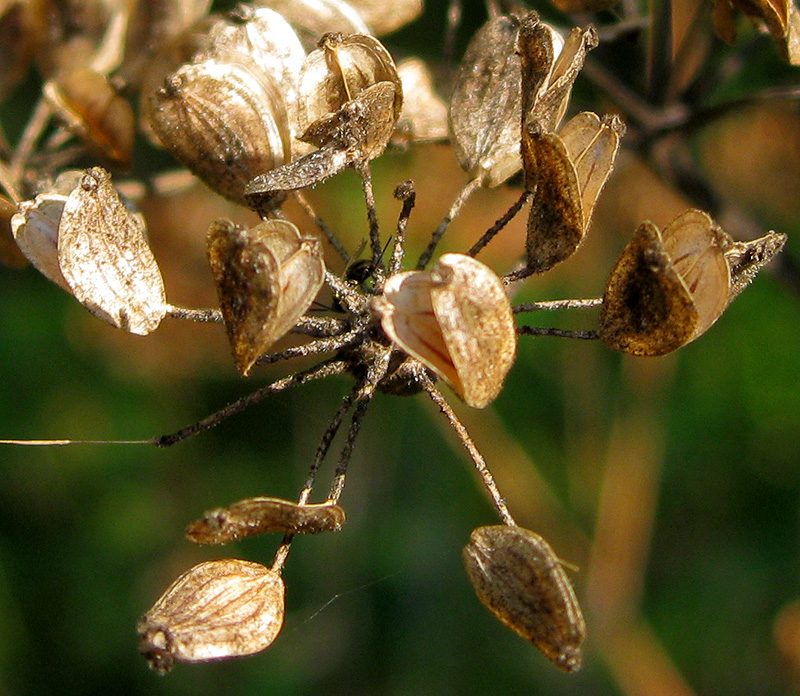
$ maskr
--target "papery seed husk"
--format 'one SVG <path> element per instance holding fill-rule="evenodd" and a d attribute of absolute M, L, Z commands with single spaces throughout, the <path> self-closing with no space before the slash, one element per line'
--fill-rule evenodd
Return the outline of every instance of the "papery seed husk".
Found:
<path fill-rule="evenodd" d="M 698 313 L 698 322 L 693 338 L 705 332 L 721 315 L 729 302 L 730 290 L 730 271 L 725 254 L 733 240 L 703 211 L 690 209 L 668 224 L 661 233 L 664 251 L 670 256 L 673 266 L 690 294 Z"/>
<path fill-rule="evenodd" d="M 522 157 L 525 164 L 525 186 L 534 193 L 527 224 L 526 248 L 527 267 L 538 273 L 547 271 L 573 254 L 583 240 L 586 232 L 577 173 L 564 143 L 557 134 L 543 132 L 536 122 L 529 122 L 523 131 L 522 146 Z"/>
<path fill-rule="evenodd" d="M 413 271 L 397 274 L 386 281 L 383 297 L 376 298 L 372 306 L 380 317 L 383 329 L 394 343 L 445 379 L 468 405 L 477 408 L 484 408 L 500 393 L 506 375 L 516 357 L 516 331 L 510 304 L 501 281 L 487 266 L 465 254 L 444 254 L 431 271 Z"/>
<path fill-rule="evenodd" d="M 244 203 L 244 186 L 258 174 L 281 165 L 290 159 L 291 148 L 287 113 L 280 95 L 272 82 L 263 74 L 257 75 L 240 63 L 222 63 L 212 59 L 197 64 L 185 65 L 168 78 L 163 89 L 158 91 L 154 97 L 151 125 L 161 140 L 174 154 L 212 189 L 235 202 Z"/>
<path fill-rule="evenodd" d="M 673 266 L 671 258 L 664 250 L 661 235 L 657 227 L 647 220 L 640 225 L 611 272 L 603 300 L 598 331 L 600 337 L 610 348 L 638 356 L 660 356 L 676 350 L 694 338 L 699 322 L 698 312 L 691 295 Z"/>
<path fill-rule="evenodd" d="M 58 231 L 65 203 L 69 194 L 80 182 L 83 172 L 78 170 L 70 170 L 61 174 L 52 184 L 47 186 L 32 200 L 19 202 L 17 211 L 11 218 L 11 230 L 15 241 L 20 250 L 36 269 L 71 295 L 72 291 L 61 271 L 58 259 Z"/>
<path fill-rule="evenodd" d="M 252 228 L 245 228 L 226 220 L 216 220 L 209 228 L 207 244 L 209 260 L 216 283 L 224 320 L 240 374 L 247 376 L 258 358 L 276 341 L 291 329 L 312 303 L 324 280 L 324 265 L 320 243 L 317 239 L 301 236 L 294 224 L 281 220 L 266 221 Z"/>
<path fill-rule="evenodd" d="M 356 34 L 370 34 L 370 29 L 355 9 L 343 0 L 255 0 L 256 7 L 269 7 L 283 16 L 294 28 L 306 51 L 313 51 L 323 34 L 333 32 L 345 35 Z"/>
<path fill-rule="evenodd" d="M 172 668 L 174 661 L 199 662 L 252 654 L 265 649 L 275 640 L 283 625 L 285 598 L 284 583 L 278 573 L 260 564 L 236 559 L 225 559 L 200 563 L 179 577 L 144 616 L 137 626 L 140 642 L 139 649 L 154 670 L 163 674 Z"/>
<path fill-rule="evenodd" d="M 285 534 L 315 534 L 328 531 L 338 531 L 344 523 L 346 518 L 344 509 L 332 502 L 316 504 L 300 504 L 289 500 L 267 497 L 255 497 L 242 500 L 225 508 L 217 508 L 205 513 L 204 517 L 190 524 L 186 530 L 186 536 L 192 541 L 199 544 L 221 544 L 247 537 L 268 533 L 277 532 Z"/>
<path fill-rule="evenodd" d="M 394 0 L 389 11 L 384 0 L 349 0 L 349 4 L 354 8 L 367 24 L 372 32 L 377 36 L 388 34 L 411 22 L 419 17 L 423 10 L 423 0 Z"/>
<path fill-rule="evenodd" d="M 307 129 L 315 122 L 336 112 L 366 89 L 380 82 L 389 82 L 395 85 L 393 108 L 395 121 L 399 118 L 402 108 L 402 85 L 391 55 L 378 40 L 371 36 L 355 34 L 346 37 L 340 34 L 325 34 L 320 42 L 320 46 L 306 57 L 299 75 L 299 117 L 301 129 Z"/>
<path fill-rule="evenodd" d="M 463 58 L 450 104 L 450 124 L 455 154 L 461 167 L 472 177 L 480 179 L 483 185 L 490 187 L 498 186 L 521 168 L 519 152 L 520 126 L 520 61 L 517 49 L 518 19 L 510 16 L 500 16 L 484 25 L 472 39 Z"/>
<path fill-rule="evenodd" d="M 782 250 L 787 239 L 787 235 L 770 231 L 767 235 L 754 240 L 743 242 L 737 241 L 732 243 L 725 252 L 731 275 L 731 281 L 729 301 L 733 300 L 752 281 L 763 266 L 769 263 L 774 256 Z"/>
<path fill-rule="evenodd" d="M 105 76 L 90 69 L 79 69 L 48 81 L 44 87 L 44 94 L 71 131 L 80 137 L 92 151 L 117 167 L 129 167 L 135 134 L 135 117 L 130 103 L 116 92 Z"/>
<path fill-rule="evenodd" d="M 480 601 L 504 624 L 519 635 L 535 644 L 547 658 L 560 668 L 569 672 L 580 669 L 582 660 L 582 643 L 586 634 L 586 625 L 572 587 L 559 560 L 547 542 L 536 533 L 519 527 L 498 525 L 475 528 L 463 553 L 465 568 Z"/>
<path fill-rule="evenodd" d="M 563 48 L 563 39 L 552 27 L 540 21 L 539 16 L 536 12 L 529 12 L 521 20 L 518 37 L 518 51 L 520 58 L 521 82 L 521 110 L 523 125 L 527 120 L 548 84 L 556 57 Z"/>
<path fill-rule="evenodd" d="M 58 260 L 61 271 L 75 297 L 89 310 L 105 321 L 132 333 L 144 335 L 156 329 L 166 313 L 165 289 L 160 271 L 147 241 L 143 221 L 126 208 L 112 185 L 110 174 L 101 168 L 95 167 L 87 170 L 66 200 L 58 230 Z"/>
<path fill-rule="evenodd" d="M 625 131 L 624 123 L 616 116 L 604 116 L 602 120 L 593 112 L 582 112 L 573 117 L 560 129 L 558 134 L 564 144 L 576 172 L 580 195 L 584 227 L 588 229 L 589 224 L 594 207 L 601 191 L 611 174 L 619 148 L 619 142 Z"/>

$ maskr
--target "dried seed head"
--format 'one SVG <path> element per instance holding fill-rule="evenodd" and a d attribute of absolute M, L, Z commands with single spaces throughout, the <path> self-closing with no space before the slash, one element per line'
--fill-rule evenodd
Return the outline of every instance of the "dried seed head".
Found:
<path fill-rule="evenodd" d="M 85 172 L 66 200 L 58 229 L 58 261 L 60 269 L 74 296 L 95 315 L 115 326 L 136 334 L 145 335 L 156 329 L 166 313 L 165 289 L 160 271 L 147 241 L 143 219 L 127 209 L 112 185 L 109 172 L 95 166 Z"/>
<path fill-rule="evenodd" d="M 140 640 L 140 651 L 154 670 L 164 675 L 172 668 L 174 661 L 198 662 L 253 654 L 266 648 L 275 640 L 283 624 L 285 597 L 284 583 L 278 573 L 260 564 L 236 559 L 225 559 L 200 563 L 179 577 L 166 591 L 140 621 L 137 628 Z"/>
<path fill-rule="evenodd" d="M 658 356 L 671 352 L 701 335 L 720 317 L 731 298 L 731 275 L 726 256 L 733 241 L 701 210 L 688 210 L 670 223 L 662 233 L 650 222 L 642 223 L 625 249 L 611 273 L 606 289 L 600 320 L 599 335 L 606 344 L 617 350 L 639 356 Z"/>
<path fill-rule="evenodd" d="M 155 94 L 150 123 L 158 136 L 171 152 L 214 190 L 233 201 L 243 203 L 244 186 L 258 174 L 282 164 L 290 159 L 290 138 L 287 113 L 281 95 L 271 80 L 264 74 L 257 75 L 241 63 L 223 63 L 210 59 L 197 64 L 185 65 L 166 79 L 164 87 Z"/>
<path fill-rule="evenodd" d="M 58 229 L 68 195 L 78 184 L 84 173 L 75 169 L 63 173 L 32 200 L 19 203 L 18 212 L 11 217 L 11 228 L 14 239 L 24 255 L 43 275 L 69 293 L 73 293 L 59 268 L 58 255 Z"/>
<path fill-rule="evenodd" d="M 324 34 L 318 47 L 307 56 L 300 71 L 299 82 L 299 118 L 301 129 L 307 129 L 320 120 L 328 118 L 369 87 L 382 82 L 392 83 L 395 87 L 392 106 L 394 122 L 400 117 L 403 98 L 402 85 L 393 60 L 390 54 L 377 39 L 368 35 L 353 34 L 345 37 L 340 34 Z"/>
<path fill-rule="evenodd" d="M 547 658 L 563 670 L 570 672 L 579 670 L 582 660 L 582 645 L 586 632 L 585 621 L 571 585 L 558 559 L 549 545 L 541 536 L 523 528 L 498 525 L 477 528 L 472 532 L 469 544 L 464 548 L 463 557 L 466 570 L 479 599 L 500 621 L 519 635 L 535 644 Z"/>
<path fill-rule="evenodd" d="M 246 376 L 258 358 L 276 341 L 289 331 L 311 304 L 324 281 L 324 260 L 318 239 L 302 236 L 296 226 L 284 220 L 268 220 L 252 228 L 244 228 L 226 220 L 217 220 L 210 226 L 207 241 L 208 256 L 217 287 L 222 312 L 239 371 Z"/>
<path fill-rule="evenodd" d="M 510 304 L 501 281 L 487 266 L 465 254 L 444 254 L 432 271 L 412 271 L 396 274 L 386 281 L 383 295 L 373 300 L 373 306 L 387 335 L 397 346 L 445 379 L 468 405 L 478 408 L 486 407 L 499 393 L 506 375 L 514 361 L 516 353 L 516 331 Z"/>
<path fill-rule="evenodd" d="M 332 502 L 317 504 L 299 504 L 292 501 L 267 497 L 254 497 L 239 501 L 226 508 L 218 508 L 205 513 L 203 518 L 192 523 L 186 528 L 186 535 L 192 541 L 199 544 L 221 544 L 247 537 L 266 533 L 277 532 L 288 534 L 314 534 L 327 531 L 338 531 L 344 523 L 346 517 L 343 508 Z"/>
<path fill-rule="evenodd" d="M 50 103 L 65 122 L 68 129 L 82 139 L 92 151 L 116 166 L 127 167 L 130 163 L 135 132 L 135 117 L 130 103 L 118 94 L 104 75 L 86 68 L 63 74 L 45 83 L 44 93 Z"/>
<path fill-rule="evenodd" d="M 520 135 L 520 59 L 517 53 L 517 38 L 520 23 L 517 17 L 501 16 L 488 22 L 472 38 L 462 61 L 450 105 L 450 123 L 454 150 L 460 166 L 474 178 L 479 178 L 485 186 L 492 187 L 500 184 L 520 169 L 519 143 Z"/>
<path fill-rule="evenodd" d="M 293 28 L 307 51 L 313 51 L 324 34 L 333 32 L 345 35 L 370 33 L 368 26 L 351 5 L 343 0 L 257 0 L 257 6 L 269 7 L 283 16 Z"/>
<path fill-rule="evenodd" d="M 601 121 L 594 113 L 582 112 L 569 121 L 558 134 L 544 132 L 538 121 L 529 121 L 523 131 L 521 152 L 524 164 L 526 188 L 535 193 L 529 213 L 526 243 L 527 265 L 536 272 L 544 272 L 572 255 L 584 239 L 596 201 L 613 168 L 624 126 L 616 116 L 606 117 Z"/>
<path fill-rule="evenodd" d="M 448 116 L 447 107 L 443 100 L 435 93 L 432 76 L 425 62 L 418 58 L 413 57 L 401 61 L 397 66 L 398 74 L 402 82 L 404 101 L 398 129 L 405 128 L 408 132 L 404 139 L 401 135 L 400 140 L 423 141 L 445 140 L 448 136 Z"/>

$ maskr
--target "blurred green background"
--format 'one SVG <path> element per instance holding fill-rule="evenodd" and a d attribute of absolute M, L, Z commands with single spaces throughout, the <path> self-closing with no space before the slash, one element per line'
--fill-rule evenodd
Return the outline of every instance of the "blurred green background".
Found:
<path fill-rule="evenodd" d="M 181 537 L 184 526 L 210 508 L 255 495 L 296 497 L 319 439 L 352 380 L 339 377 L 286 392 L 173 449 L 117 445 L 0 448 L 0 696 L 55 694 L 397 694 L 702 694 L 726 696 L 800 693 L 800 310 L 795 271 L 800 247 L 791 236 L 780 272 L 765 271 L 707 334 L 672 356 L 652 360 L 623 357 L 597 343 L 528 337 L 498 401 L 483 413 L 456 406 L 485 455 L 520 523 L 545 535 L 561 558 L 580 568 L 571 574 L 590 626 L 583 671 L 561 674 L 530 646 L 496 622 L 475 598 L 459 558 L 471 528 L 496 521 L 464 453 L 435 408 L 423 398 L 376 397 L 365 420 L 342 501 L 349 518 L 341 533 L 297 540 L 286 567 L 288 613 L 283 634 L 265 654 L 226 662 L 178 667 L 164 679 L 150 672 L 136 650 L 135 622 L 174 578 L 199 560 L 230 556 L 270 563 L 278 539 L 257 538 L 220 548 L 196 548 Z M 0 438 L 137 439 L 173 431 L 286 372 L 286 365 L 259 372 L 247 381 L 237 378 L 221 327 L 168 323 L 149 338 L 131 337 L 104 325 L 34 270 L 0 270 Z M 690 142 L 698 171 L 718 200 L 731 201 L 763 230 L 800 233 L 800 119 L 795 105 L 735 113 L 696 134 Z M 600 206 L 587 246 L 555 272 L 526 282 L 517 300 L 599 296 L 615 258 L 642 216 L 663 224 L 689 204 L 630 153 L 623 158 Z M 170 203 L 145 203 L 154 249 L 164 267 L 170 302 L 195 306 L 213 304 L 215 294 L 203 260 L 204 229 L 213 217 L 233 213 L 199 187 Z M 392 230 L 399 205 L 390 197 L 394 185 L 411 176 L 417 183 L 419 203 L 409 228 L 411 250 L 420 250 L 465 178 L 445 145 L 389 153 L 374 166 L 383 229 Z M 328 222 L 354 247 L 367 230 L 357 180 L 347 172 L 312 194 Z M 445 249 L 466 249 L 518 194 L 506 188 L 478 194 L 453 225 Z M 424 18 L 386 41 L 397 55 L 441 46 L 446 2 L 429 2 Z M 755 37 L 748 46 L 757 67 L 736 74 L 738 94 L 798 76 L 779 62 L 770 43 Z M 524 219 L 486 251 L 485 261 L 506 271 L 519 253 Z M 594 327 L 596 313 L 564 313 L 520 319 L 564 328 Z M 24 114 L 24 89 L 0 108 L 7 133 L 17 133 Z M 484 18 L 482 3 L 470 2 L 458 35 L 460 48 Z M 610 108 L 586 82 L 572 107 Z M 328 463 L 319 488 L 324 491 L 333 466 Z"/>

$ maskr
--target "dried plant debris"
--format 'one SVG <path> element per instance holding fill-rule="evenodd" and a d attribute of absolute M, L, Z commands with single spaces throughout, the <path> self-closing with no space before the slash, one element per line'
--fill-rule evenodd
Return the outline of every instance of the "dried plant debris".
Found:
<path fill-rule="evenodd" d="M 486 407 L 499 393 L 506 375 L 516 356 L 516 332 L 510 305 L 501 281 L 487 266 L 465 254 L 444 254 L 431 271 L 408 271 L 391 276 L 386 283 L 383 296 L 374 299 L 373 308 L 380 317 L 383 329 L 393 342 L 410 355 L 416 358 L 448 382 L 468 405 L 478 408 Z"/>
<path fill-rule="evenodd" d="M 279 91 L 267 75 L 253 73 L 246 65 L 210 59 L 197 64 L 185 65 L 170 76 L 153 98 L 151 125 L 165 146 L 212 189 L 235 202 L 244 202 L 244 186 L 259 173 L 287 162 L 291 156 L 291 145 L 287 111 Z"/>
<path fill-rule="evenodd" d="M 247 375 L 260 355 L 292 328 L 309 307 L 323 284 L 325 270 L 320 242 L 316 239 L 302 236 L 296 226 L 286 220 L 267 220 L 253 228 L 246 228 L 223 219 L 213 222 L 208 233 L 208 256 L 216 283 L 223 315 L 238 368 L 242 375 Z"/>
<path fill-rule="evenodd" d="M 264 650 L 275 640 L 282 627 L 284 615 L 285 593 L 284 583 L 278 573 L 258 563 L 235 559 L 225 559 L 200 563 L 183 574 L 173 583 L 139 622 L 140 651 L 155 671 L 164 674 L 172 668 L 175 660 L 186 662 L 198 662 L 251 654 Z"/>
<path fill-rule="evenodd" d="M 316 504 L 302 504 L 283 499 L 267 497 L 255 497 L 242 500 L 226 508 L 217 508 L 208 512 L 200 519 L 190 524 L 186 530 L 186 536 L 192 541 L 199 544 L 221 544 L 247 537 L 268 533 L 278 532 L 286 534 L 315 534 L 328 531 L 338 531 L 344 523 L 346 518 L 344 509 L 332 502 Z"/>
<path fill-rule="evenodd" d="M 547 542 L 536 533 L 516 526 L 496 525 L 477 528 L 472 533 L 463 553 L 465 568 L 479 599 L 501 622 L 521 636 L 535 644 L 547 658 L 560 668 L 569 672 L 578 670 L 582 663 L 582 643 L 586 634 L 585 621 L 571 585 L 560 562 Z"/>
<path fill-rule="evenodd" d="M 641 224 L 612 271 L 605 292 L 599 330 L 600 338 L 612 348 L 635 355 L 656 356 L 671 352 L 700 336 L 717 320 L 733 298 L 750 282 L 760 268 L 784 247 L 785 235 L 772 233 L 751 242 L 734 242 L 704 211 L 688 210 L 669 224 L 662 233 L 650 221 Z"/>
<path fill-rule="evenodd" d="M 591 112 L 583 112 L 572 119 L 557 133 L 544 133 L 538 121 L 530 121 L 523 130 L 522 147 L 526 188 L 534 193 L 528 220 L 526 243 L 527 267 L 536 272 L 544 272 L 571 256 L 577 249 L 585 237 L 596 201 L 613 168 L 624 126 L 618 118 L 613 116 L 601 119 Z"/>
<path fill-rule="evenodd" d="M 147 241 L 143 221 L 126 208 L 113 186 L 109 173 L 97 166 L 85 172 L 66 200 L 58 229 L 58 255 L 59 267 L 75 297 L 91 311 L 110 324 L 136 334 L 147 334 L 156 329 L 166 313 L 165 289 L 160 271 Z"/>

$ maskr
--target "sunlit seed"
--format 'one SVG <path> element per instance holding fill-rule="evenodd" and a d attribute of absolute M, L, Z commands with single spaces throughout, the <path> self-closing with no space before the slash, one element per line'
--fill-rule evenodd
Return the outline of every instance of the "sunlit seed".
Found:
<path fill-rule="evenodd" d="M 586 625 L 572 587 L 559 560 L 547 542 L 536 533 L 519 527 L 498 525 L 476 528 L 463 552 L 465 568 L 479 599 L 502 623 L 522 637 L 530 641 L 557 666 L 568 672 L 580 669 L 582 661 L 582 643 L 586 634 Z"/>
<path fill-rule="evenodd" d="M 376 36 L 380 36 L 390 33 L 411 22 L 419 17 L 423 10 L 423 0 L 395 0 L 391 6 L 391 11 L 387 11 L 386 3 L 382 0 L 349 0 L 349 4 L 354 8 Z"/>
<path fill-rule="evenodd" d="M 427 66 L 421 59 L 412 57 L 398 63 L 397 68 L 403 87 L 404 101 L 398 128 L 407 127 L 408 131 L 407 140 L 414 142 L 443 140 L 448 137 L 448 115 L 446 103 L 435 93 L 432 76 Z M 404 140 L 401 135 L 399 140 Z"/>
<path fill-rule="evenodd" d="M 283 16 L 295 30 L 306 51 L 310 52 L 317 48 L 320 38 L 327 33 L 339 33 L 346 36 L 352 34 L 370 34 L 370 29 L 360 15 L 349 3 L 342 0 L 255 0 L 258 7 L 269 7 Z"/>
<path fill-rule="evenodd" d="M 283 624 L 285 597 L 284 584 L 279 574 L 260 564 L 236 559 L 225 559 L 200 563 L 179 577 L 165 592 L 140 621 L 137 628 L 140 640 L 139 649 L 154 670 L 164 675 L 173 667 L 174 661 L 197 662 L 248 655 L 264 650 L 275 640 Z"/>

